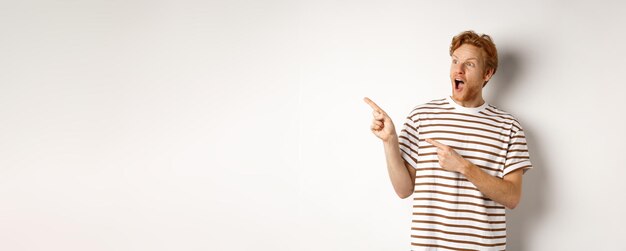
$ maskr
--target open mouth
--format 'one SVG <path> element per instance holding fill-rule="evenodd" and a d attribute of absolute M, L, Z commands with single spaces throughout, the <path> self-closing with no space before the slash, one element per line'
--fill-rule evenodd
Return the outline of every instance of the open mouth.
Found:
<path fill-rule="evenodd" d="M 465 84 L 463 80 L 459 79 L 455 79 L 454 82 L 455 86 L 455 90 L 459 90 L 459 91 L 463 88 L 464 84 Z"/>

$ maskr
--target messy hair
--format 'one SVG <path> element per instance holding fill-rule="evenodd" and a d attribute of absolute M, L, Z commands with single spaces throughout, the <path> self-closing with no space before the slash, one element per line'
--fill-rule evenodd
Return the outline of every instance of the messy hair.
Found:
<path fill-rule="evenodd" d="M 498 66 L 498 60 L 497 49 L 490 36 L 485 34 L 480 35 L 471 30 L 465 31 L 453 37 L 450 47 L 450 56 L 452 56 L 453 52 L 463 44 L 469 44 L 477 47 L 482 49 L 486 53 L 483 55 L 487 56 L 484 59 L 486 64 L 485 73 L 492 69 L 494 75 Z"/>

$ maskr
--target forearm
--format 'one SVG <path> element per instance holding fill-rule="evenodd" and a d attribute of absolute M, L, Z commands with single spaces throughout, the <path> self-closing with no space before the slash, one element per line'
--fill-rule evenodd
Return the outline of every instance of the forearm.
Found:
<path fill-rule="evenodd" d="M 510 209 L 514 209 L 520 201 L 521 193 L 521 187 L 515 185 L 515 183 L 493 176 L 485 172 L 475 165 L 471 163 L 469 163 L 462 173 L 467 179 L 471 182 L 486 196 L 494 201 L 499 203 Z"/>
<path fill-rule="evenodd" d="M 413 193 L 414 189 L 414 183 L 401 155 L 399 145 L 398 139 L 397 135 L 393 135 L 389 140 L 383 141 L 388 173 L 395 191 L 400 198 L 404 198 L 409 197 Z"/>

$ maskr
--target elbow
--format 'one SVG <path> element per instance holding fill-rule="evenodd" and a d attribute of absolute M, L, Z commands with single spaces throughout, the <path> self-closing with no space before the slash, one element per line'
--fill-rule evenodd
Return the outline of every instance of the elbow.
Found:
<path fill-rule="evenodd" d="M 510 201 L 506 204 L 504 205 L 507 209 L 512 210 L 514 209 L 519 205 L 520 199 L 521 198 L 517 197 Z"/>
<path fill-rule="evenodd" d="M 514 210 L 517 206 L 517 204 L 510 203 L 507 205 L 505 205 L 506 208 L 510 210 Z"/>
<path fill-rule="evenodd" d="M 521 200 L 522 195 L 521 186 L 517 187 L 514 187 L 513 191 L 507 197 L 504 205 L 507 209 L 512 210 L 516 208 L 519 204 Z"/>
<path fill-rule="evenodd" d="M 404 191 L 396 191 L 396 195 L 397 194 L 399 198 L 404 199 L 408 198 L 409 197 L 413 194 L 413 190 L 408 190 Z"/>

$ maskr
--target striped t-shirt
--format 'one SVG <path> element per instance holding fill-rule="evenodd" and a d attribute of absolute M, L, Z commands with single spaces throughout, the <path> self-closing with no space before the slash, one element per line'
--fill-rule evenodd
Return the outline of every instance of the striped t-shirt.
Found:
<path fill-rule="evenodd" d="M 425 141 L 428 137 L 451 147 L 463 157 L 489 174 L 501 178 L 512 171 L 522 168 L 524 172 L 532 167 L 523 130 L 520 124 L 512 115 L 486 103 L 479 107 L 471 108 L 460 106 L 450 96 L 415 107 L 408 116 L 399 137 L 400 146 L 402 157 L 416 170 L 415 189 L 413 196 L 413 211 L 411 229 L 411 250 L 504 250 L 506 246 L 506 223 L 504 206 L 488 198 L 460 173 L 442 170 L 438 162 L 437 148 Z"/>

